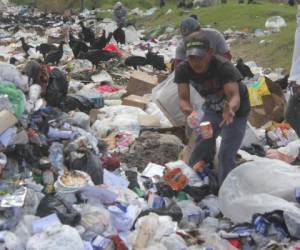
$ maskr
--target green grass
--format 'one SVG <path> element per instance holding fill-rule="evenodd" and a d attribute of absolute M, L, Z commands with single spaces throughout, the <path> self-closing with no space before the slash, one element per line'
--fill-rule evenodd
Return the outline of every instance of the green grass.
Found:
<path fill-rule="evenodd" d="M 200 22 L 203 27 L 208 25 L 221 31 L 228 29 L 253 32 L 257 28 L 264 29 L 265 22 L 268 17 L 275 15 L 281 16 L 287 21 L 288 27 L 282 29 L 279 33 L 275 33 L 267 37 L 243 40 L 233 43 L 231 49 L 235 58 L 241 56 L 241 57 L 255 61 L 264 67 L 269 67 L 273 68 L 282 67 L 289 70 L 294 42 L 294 35 L 296 24 L 295 20 L 296 8 L 291 7 L 286 4 L 272 3 L 268 1 L 260 1 L 261 4 L 254 4 L 250 5 L 246 4 L 237 4 L 238 0 L 230 0 L 226 5 L 219 5 L 207 8 L 194 9 L 191 11 L 185 11 L 176 7 L 177 0 L 166 0 L 167 4 L 163 9 L 159 10 L 151 17 L 142 18 L 134 16 L 128 18 L 135 20 L 138 27 L 148 30 L 154 29 L 159 26 L 163 27 L 171 26 L 177 28 L 182 20 L 186 17 L 192 14 L 196 14 Z M 158 5 L 159 0 L 123 0 L 122 2 L 130 9 L 138 7 L 142 9 L 147 9 Z M 97 6 L 104 9 L 112 8 L 113 4 L 118 0 L 96 0 Z M 58 1 L 61 6 L 70 2 L 72 0 L 62 0 Z M 258 43 L 262 40 L 272 41 L 264 46 Z M 92 0 L 86 1 L 86 6 L 90 7 L 94 4 Z M 101 13 L 101 17 L 110 17 L 111 13 Z M 50 1 L 47 0 L 37 0 L 37 4 Z M 167 9 L 172 9 L 171 13 L 166 16 Z M 29 2 L 34 0 L 14 0 L 20 2 L 25 1 Z M 79 6 L 79 1 L 75 8 Z"/>
<path fill-rule="evenodd" d="M 173 4 L 167 6 L 162 10 L 157 11 L 154 16 L 144 19 L 139 19 L 137 24 L 150 28 L 164 25 L 167 26 L 178 27 L 182 19 L 192 14 L 196 14 L 202 26 L 210 26 L 219 30 L 224 31 L 228 29 L 253 32 L 257 28 L 265 29 L 265 23 L 268 17 L 276 15 L 282 16 L 287 23 L 287 27 L 282 29 L 279 33 L 274 33 L 269 36 L 244 40 L 240 40 L 232 44 L 231 48 L 234 58 L 242 57 L 248 60 L 253 60 L 263 67 L 278 68 L 284 68 L 287 72 L 290 67 L 294 43 L 294 36 L 296 25 L 295 17 L 296 13 L 296 8 L 291 7 L 286 4 L 282 4 L 266 2 L 261 2 L 261 4 L 255 4 L 251 5 L 245 4 L 240 5 L 235 1 L 231 1 L 225 5 L 218 5 L 214 7 L 195 9 L 191 12 L 186 12 L 178 8 Z M 173 9 L 172 14 L 164 15 L 169 8 Z M 271 41 L 270 43 L 262 44 L 258 44 L 262 40 Z"/>

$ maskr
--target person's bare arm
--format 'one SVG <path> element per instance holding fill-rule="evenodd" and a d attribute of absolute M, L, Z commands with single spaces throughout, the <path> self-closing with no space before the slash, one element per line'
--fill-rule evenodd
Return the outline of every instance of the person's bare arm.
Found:
<path fill-rule="evenodd" d="M 193 108 L 190 102 L 190 88 L 188 83 L 180 83 L 182 84 L 178 84 L 178 93 L 180 101 L 180 108 L 183 113 L 187 116 L 191 114 L 193 110 Z"/>
<path fill-rule="evenodd" d="M 240 99 L 239 86 L 237 82 L 231 82 L 224 85 L 224 90 L 226 97 L 227 100 L 224 107 L 223 112 L 223 120 L 220 125 L 222 127 L 231 123 L 232 123 L 235 115 L 235 112 L 239 109 L 240 105 Z"/>

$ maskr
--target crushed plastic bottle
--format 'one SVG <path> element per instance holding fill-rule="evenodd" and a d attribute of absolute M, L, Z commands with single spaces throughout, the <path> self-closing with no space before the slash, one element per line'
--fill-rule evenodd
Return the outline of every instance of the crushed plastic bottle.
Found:
<path fill-rule="evenodd" d="M 64 166 L 63 161 L 64 163 L 63 150 L 63 145 L 57 142 L 53 142 L 49 150 L 49 159 L 51 163 L 55 170 L 59 172 L 62 176 L 64 173 Z"/>

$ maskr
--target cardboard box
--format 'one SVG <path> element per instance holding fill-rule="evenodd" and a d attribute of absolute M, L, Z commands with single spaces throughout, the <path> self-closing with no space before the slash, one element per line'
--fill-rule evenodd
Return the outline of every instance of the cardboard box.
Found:
<path fill-rule="evenodd" d="M 284 112 L 286 104 L 285 99 L 274 94 L 270 94 L 272 95 L 262 97 L 263 101 L 263 105 L 254 107 L 251 108 L 251 111 L 249 116 L 249 120 L 252 126 L 259 128 L 265 124 L 270 121 L 281 122 L 284 120 Z"/>
<path fill-rule="evenodd" d="M 144 110 L 146 107 L 147 102 L 143 97 L 135 95 L 131 95 L 126 97 L 123 99 L 122 105 L 124 105 L 136 107 L 140 108 Z"/>
<path fill-rule="evenodd" d="M 143 96 L 143 95 L 151 93 L 152 89 L 156 86 L 157 86 L 158 82 L 157 76 L 152 76 L 146 73 L 139 71 L 134 71 L 131 75 L 127 88 L 127 93 L 130 95 L 136 95 Z"/>
<path fill-rule="evenodd" d="M 141 126 L 148 127 L 160 127 L 161 123 L 160 125 L 160 118 L 156 115 L 138 115 L 138 121 Z"/>
<path fill-rule="evenodd" d="M 0 133 L 1 135 L 4 131 L 13 126 L 17 123 L 17 119 L 13 114 L 6 110 L 2 110 L 0 113 Z"/>
<path fill-rule="evenodd" d="M 271 94 L 272 95 L 264 96 L 262 97 L 263 103 L 264 104 L 259 106 L 253 107 L 252 106 L 251 111 L 248 119 L 252 126 L 259 128 L 265 124 L 270 121 L 281 122 L 284 120 L 284 112 L 286 105 L 286 101 L 283 93 L 279 85 L 271 81 L 270 79 L 266 78 L 266 83 Z"/>

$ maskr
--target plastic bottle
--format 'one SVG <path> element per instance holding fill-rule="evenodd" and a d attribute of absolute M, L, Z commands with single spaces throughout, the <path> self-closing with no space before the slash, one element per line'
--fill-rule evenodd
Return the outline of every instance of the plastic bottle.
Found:
<path fill-rule="evenodd" d="M 63 174 L 64 170 L 64 164 L 63 149 L 63 145 L 59 143 L 55 142 L 53 142 L 49 150 L 49 159 L 51 162 L 51 163 L 55 170 L 56 170 L 61 174 Z"/>
<path fill-rule="evenodd" d="M 190 128 L 194 129 L 199 128 L 199 124 L 200 124 L 198 113 L 195 111 L 193 111 L 187 118 L 187 123 Z"/>

